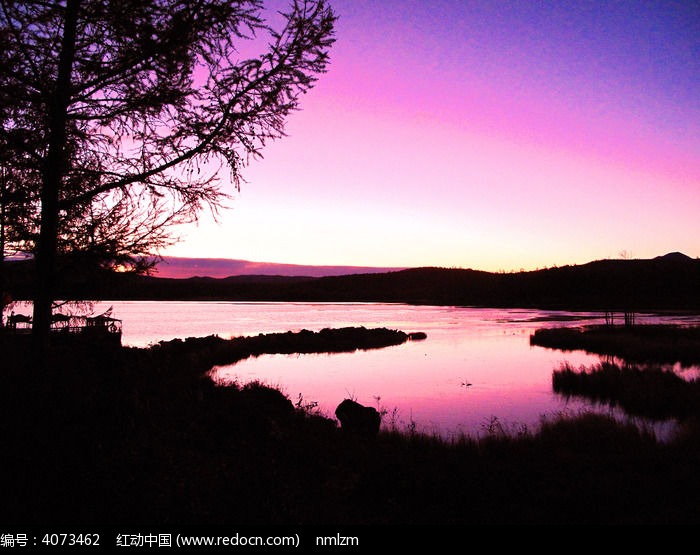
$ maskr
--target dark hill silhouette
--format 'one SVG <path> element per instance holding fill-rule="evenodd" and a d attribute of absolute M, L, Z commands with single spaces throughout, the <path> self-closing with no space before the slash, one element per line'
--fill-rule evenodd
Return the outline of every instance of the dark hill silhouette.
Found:
<path fill-rule="evenodd" d="M 155 271 L 156 276 L 166 278 L 178 278 L 201 277 L 224 278 L 235 276 L 278 276 L 319 277 L 365 273 L 381 273 L 398 270 L 403 268 L 380 267 L 300 265 L 250 261 L 237 259 L 199 258 L 171 257 L 165 257 L 158 262 Z"/>
<path fill-rule="evenodd" d="M 325 277 L 285 276 L 233 276 L 224 279 L 204 278 L 173 279 L 139 275 L 89 272 L 85 275 L 74 273 L 58 288 L 64 296 L 74 298 L 116 300 L 203 300 L 353 302 L 398 302 L 420 304 L 510 307 L 532 307 L 558 309 L 626 310 L 657 309 L 700 310 L 700 261 L 676 252 L 651 259 L 625 260 L 600 260 L 581 265 L 573 265 L 526 272 L 496 273 L 466 269 L 453 269 L 426 267 L 371 274 L 367 273 Z M 15 274 L 21 274 L 12 287 L 14 298 L 28 298 L 31 291 L 27 267 L 18 268 Z"/>
<path fill-rule="evenodd" d="M 684 263 L 693 259 L 684 254 L 676 251 L 668 254 L 656 257 L 655 260 L 667 261 L 674 262 Z"/>

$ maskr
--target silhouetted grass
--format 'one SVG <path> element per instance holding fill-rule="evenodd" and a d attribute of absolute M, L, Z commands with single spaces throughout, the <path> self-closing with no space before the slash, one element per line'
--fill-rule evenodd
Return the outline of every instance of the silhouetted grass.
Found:
<path fill-rule="evenodd" d="M 683 419 L 700 414 L 700 384 L 697 380 L 686 381 L 671 370 L 659 367 L 623 366 L 611 363 L 602 363 L 586 368 L 575 369 L 565 362 L 561 368 L 553 372 L 552 383 L 554 391 L 566 396 L 577 395 L 622 408 L 628 414 L 642 416 L 654 419 Z"/>
<path fill-rule="evenodd" d="M 540 430 L 501 433 L 496 425 L 484 438 L 465 437 L 452 441 L 413 432 L 384 431 L 371 441 L 343 433 L 334 420 L 296 405 L 278 390 L 259 383 L 217 386 L 206 376 L 212 362 L 249 352 L 238 341 L 225 345 L 212 338 L 163 343 L 148 349 L 123 349 L 107 358 L 89 349 L 54 352 L 50 367 L 38 371 L 20 354 L 2 376 L 0 436 L 2 451 L 0 522 L 7 526 L 25 524 L 80 525 L 285 524 L 667 523 L 698 523 L 697 501 L 700 491 L 698 428 L 688 420 L 684 434 L 671 443 L 658 443 L 650 434 L 605 416 L 588 414 L 544 420 Z M 292 349 L 292 337 L 273 337 Z"/>
<path fill-rule="evenodd" d="M 577 328 L 566 327 L 537 329 L 530 338 L 530 344 L 564 350 L 584 350 L 591 353 L 614 356 L 633 362 L 679 363 L 688 366 L 700 363 L 700 326 L 660 325 L 639 325 L 628 327 L 592 326 Z"/>

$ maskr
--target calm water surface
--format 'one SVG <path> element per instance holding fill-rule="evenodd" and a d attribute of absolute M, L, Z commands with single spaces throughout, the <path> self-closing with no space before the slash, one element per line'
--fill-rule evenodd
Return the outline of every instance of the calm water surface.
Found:
<path fill-rule="evenodd" d="M 359 326 L 399 329 L 407 332 L 424 331 L 428 339 L 382 349 L 343 354 L 299 355 L 265 355 L 215 369 L 220 378 L 245 382 L 258 380 L 279 388 L 294 402 L 317 403 L 319 411 L 331 417 L 338 402 L 348 397 L 386 411 L 384 425 L 452 436 L 461 433 L 480 436 L 496 423 L 513 432 L 524 426 L 535 429 L 542 418 L 563 412 L 574 413 L 590 407 L 589 403 L 578 400 L 568 401 L 553 393 L 551 383 L 552 371 L 566 361 L 576 366 L 600 362 L 598 357 L 580 352 L 565 352 L 530 346 L 529 335 L 540 327 L 601 322 L 597 313 L 420 306 L 389 304 L 183 302 L 109 302 L 96 305 L 96 313 L 113 305 L 115 316 L 123 320 L 123 344 L 143 347 L 156 341 L 216 334 L 226 338 L 305 329 L 316 331 L 330 327 Z M 640 315 L 638 321 L 684 321 L 676 317 Z M 698 317 L 687 317 L 686 322 L 699 323 Z"/>

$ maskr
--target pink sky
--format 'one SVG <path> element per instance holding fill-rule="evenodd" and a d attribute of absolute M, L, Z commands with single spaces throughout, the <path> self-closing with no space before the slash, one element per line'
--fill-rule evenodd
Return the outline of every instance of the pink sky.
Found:
<path fill-rule="evenodd" d="M 198 226 L 183 230 L 183 240 L 164 254 L 175 256 L 230 258 L 297 264 L 387 266 L 445 266 L 509 271 L 619 257 L 622 251 L 642 259 L 679 250 L 693 257 L 700 256 L 700 99 L 700 7 L 620 2 L 611 7 L 597 2 L 572 3 L 569 8 L 540 3 L 376 1 L 331 0 L 339 18 L 330 68 L 288 122 L 287 137 L 273 144 L 244 171 L 245 184 L 216 224 L 204 217 Z"/>

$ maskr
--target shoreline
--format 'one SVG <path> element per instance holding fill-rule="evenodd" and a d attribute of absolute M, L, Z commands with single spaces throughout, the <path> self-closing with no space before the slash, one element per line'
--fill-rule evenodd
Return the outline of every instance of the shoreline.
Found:
<path fill-rule="evenodd" d="M 530 337 L 530 344 L 563 351 L 580 350 L 599 355 L 616 357 L 634 363 L 679 364 L 686 367 L 700 365 L 700 325 L 662 324 L 636 324 L 632 326 L 593 325 L 574 327 L 542 328 L 537 330 Z"/>
<path fill-rule="evenodd" d="M 700 427 L 691 418 L 674 440 L 663 444 L 644 431 L 603 415 L 585 414 L 546 421 L 537 433 L 506 434 L 497 429 L 481 439 L 466 437 L 451 441 L 408 431 L 382 431 L 373 439 L 345 433 L 334 420 L 297 405 L 278 390 L 258 383 L 217 385 L 205 376 L 213 360 L 257 351 L 213 336 L 166 342 L 150 348 L 125 348 L 108 359 L 96 352 L 68 352 L 55 355 L 52 367 L 41 373 L 6 372 L 0 392 L 5 471 L 0 477 L 4 500 L 0 519 L 9 526 L 33 524 L 69 525 L 200 526 L 251 525 L 561 524 L 700 523 L 696 502 L 700 495 Z M 275 349 L 286 348 L 297 339 L 308 345 L 305 335 L 288 333 L 274 338 Z M 404 336 L 390 333 L 394 341 Z"/>

